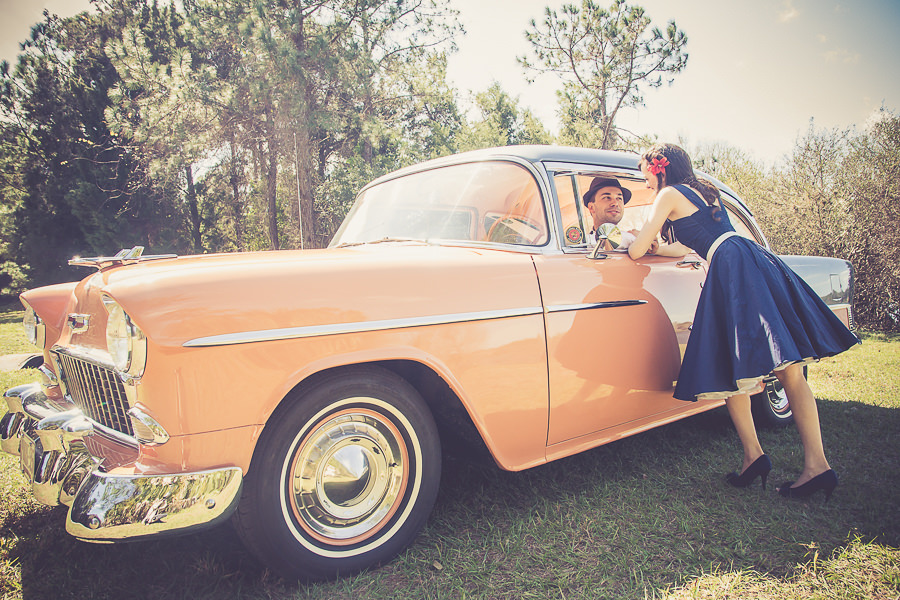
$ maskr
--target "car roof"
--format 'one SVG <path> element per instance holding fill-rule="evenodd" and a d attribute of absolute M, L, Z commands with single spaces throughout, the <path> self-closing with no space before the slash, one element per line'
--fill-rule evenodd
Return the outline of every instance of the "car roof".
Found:
<path fill-rule="evenodd" d="M 640 156 L 637 152 L 607 150 L 555 145 L 512 145 L 474 150 L 445 156 L 408 166 L 380 177 L 368 184 L 366 188 L 391 179 L 413 173 L 447 165 L 484 160 L 516 158 L 536 164 L 545 163 L 569 163 L 593 165 L 611 168 L 639 169 Z M 711 181 L 740 204 L 748 213 L 753 214 L 742 199 L 728 186 L 708 174 L 698 171 L 704 178 Z"/>

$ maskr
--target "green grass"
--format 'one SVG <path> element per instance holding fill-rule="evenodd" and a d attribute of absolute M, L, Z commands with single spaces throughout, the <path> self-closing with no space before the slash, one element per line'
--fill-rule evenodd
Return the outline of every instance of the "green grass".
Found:
<path fill-rule="evenodd" d="M 12 305 L 0 302 L 0 355 L 30 353 L 37 352 L 36 347 L 27 342 L 23 333 L 22 320 L 25 313 L 21 310 L 21 306 L 17 302 L 14 309 Z"/>
<path fill-rule="evenodd" d="M 866 335 L 864 345 L 809 369 L 810 383 L 818 396 L 828 456 L 842 483 L 829 503 L 784 501 L 771 488 L 733 489 L 723 484 L 722 474 L 740 466 L 739 443 L 724 410 L 713 411 L 519 474 L 447 459 L 437 506 L 424 532 L 404 554 L 380 568 L 335 582 L 304 584 L 286 582 L 269 573 L 244 550 L 229 526 L 185 537 L 122 545 L 91 545 L 74 540 L 64 532 L 65 509 L 37 506 L 19 473 L 14 456 L 0 455 L 0 598 L 202 598 L 297 599 L 588 598 L 671 598 L 884 599 L 900 597 L 900 396 L 896 374 L 900 361 L 900 336 Z M 803 453 L 795 429 L 761 432 L 761 441 L 775 463 L 770 484 L 792 478 L 800 469 Z M 0 373 L 2 387 L 34 379 L 34 372 Z M 10 353 L 6 331 L 16 319 L 0 320 L 0 354 Z"/>

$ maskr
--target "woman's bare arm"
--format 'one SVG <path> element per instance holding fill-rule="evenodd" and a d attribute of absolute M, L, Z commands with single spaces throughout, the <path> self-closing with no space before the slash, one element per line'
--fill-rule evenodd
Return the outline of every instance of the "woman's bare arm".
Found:
<path fill-rule="evenodd" d="M 629 255 L 633 260 L 644 256 L 651 247 L 653 242 L 656 238 L 670 214 L 680 194 L 672 188 L 665 188 L 657 194 L 653 202 L 648 220 L 642 227 L 635 240 L 628 248 Z"/>

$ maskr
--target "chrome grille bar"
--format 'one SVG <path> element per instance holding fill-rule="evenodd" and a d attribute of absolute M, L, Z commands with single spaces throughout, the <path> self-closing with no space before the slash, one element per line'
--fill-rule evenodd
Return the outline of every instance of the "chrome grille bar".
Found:
<path fill-rule="evenodd" d="M 104 426 L 131 436 L 135 435 L 131 423 L 126 413 L 129 408 L 124 385 L 115 372 L 102 366 L 59 352 L 57 356 L 62 369 L 61 375 L 65 386 L 74 403 L 91 419 Z"/>

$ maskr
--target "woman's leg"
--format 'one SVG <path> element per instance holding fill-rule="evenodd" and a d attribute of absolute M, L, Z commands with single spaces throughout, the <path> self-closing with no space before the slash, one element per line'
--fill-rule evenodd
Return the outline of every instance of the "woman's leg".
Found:
<path fill-rule="evenodd" d="M 800 485 L 830 468 L 825 456 L 817 407 L 815 398 L 803 374 L 803 367 L 799 365 L 790 365 L 784 369 L 775 372 L 786 393 L 804 449 L 804 469 L 792 487 Z"/>
<path fill-rule="evenodd" d="M 726 405 L 743 447 L 743 459 L 742 472 L 764 453 L 758 439 L 752 415 L 750 398 L 748 394 L 739 394 L 726 399 Z"/>

